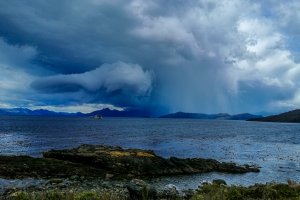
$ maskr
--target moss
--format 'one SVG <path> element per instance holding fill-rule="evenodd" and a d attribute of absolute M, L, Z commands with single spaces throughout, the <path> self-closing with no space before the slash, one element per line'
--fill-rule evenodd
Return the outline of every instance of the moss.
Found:
<path fill-rule="evenodd" d="M 191 200 L 205 200 L 204 196 L 200 194 L 197 194 L 193 196 Z"/>
<path fill-rule="evenodd" d="M 99 199 L 99 195 L 95 192 L 85 192 L 81 193 L 77 195 L 76 195 L 74 199 L 77 200 L 97 200 Z"/>
<path fill-rule="evenodd" d="M 154 155 L 146 152 L 137 152 L 136 156 L 141 157 L 156 157 Z"/>
<path fill-rule="evenodd" d="M 133 156 L 134 157 L 155 157 L 154 155 L 147 152 L 137 152 L 135 153 L 123 151 L 110 151 L 109 154 L 110 156 L 115 157 Z"/>
<path fill-rule="evenodd" d="M 10 200 L 62 200 L 126 200 L 127 198 L 111 191 L 103 191 L 99 192 L 95 191 L 74 191 L 76 192 L 70 191 L 61 191 L 49 190 L 51 191 L 35 192 L 17 192 L 10 195 L 7 199 Z"/>
<path fill-rule="evenodd" d="M 18 200 L 30 200 L 32 199 L 30 194 L 23 192 L 15 192 L 17 193 L 13 193 L 10 197 L 9 199 Z"/>
<path fill-rule="evenodd" d="M 109 154 L 114 157 L 119 157 L 128 156 L 132 155 L 128 152 L 120 151 L 110 151 Z"/>

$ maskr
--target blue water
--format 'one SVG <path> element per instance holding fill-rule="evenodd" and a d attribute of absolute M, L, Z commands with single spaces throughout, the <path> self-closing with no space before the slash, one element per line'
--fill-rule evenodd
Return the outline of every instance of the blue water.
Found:
<path fill-rule="evenodd" d="M 261 172 L 236 175 L 213 173 L 198 175 L 163 178 L 157 181 L 163 184 L 172 183 L 181 187 L 196 187 L 201 181 L 219 178 L 225 179 L 229 183 L 248 185 L 258 182 L 264 183 L 273 181 L 285 183 L 288 178 L 300 182 L 300 124 L 278 123 L 267 123 L 238 121 L 182 119 L 105 118 L 101 121 L 88 118 L 64 117 L 0 117 L 0 154 L 17 155 L 23 154 L 35 156 L 41 156 L 41 152 L 51 149 L 59 149 L 75 147 L 81 144 L 95 144 L 118 145 L 127 148 L 131 147 L 136 148 L 151 149 L 163 157 L 175 156 L 180 157 L 197 157 L 212 158 L 223 161 L 231 161 L 239 163 L 258 164 L 261 168 Z"/>

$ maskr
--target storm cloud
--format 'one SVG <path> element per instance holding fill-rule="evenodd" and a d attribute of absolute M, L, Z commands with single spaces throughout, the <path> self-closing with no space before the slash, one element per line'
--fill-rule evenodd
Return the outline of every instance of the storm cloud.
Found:
<path fill-rule="evenodd" d="M 236 113 L 240 112 L 279 111 L 300 107 L 300 83 L 299 44 L 295 42 L 299 40 L 299 25 L 300 17 L 296 8 L 300 8 L 300 3 L 292 0 L 281 2 L 270 0 L 266 1 L 186 0 L 145 1 L 139 0 L 122 1 L 118 0 L 104 0 L 70 1 L 66 0 L 38 1 L 31 0 L 23 1 L 0 1 L 0 70 L 1 74 L 0 93 L 0 105 L 10 107 L 40 107 L 44 106 L 81 108 L 87 105 L 93 108 L 98 105 L 108 105 L 118 107 L 131 107 L 151 110 L 155 114 L 178 111 L 199 112 L 225 112 Z"/>
<path fill-rule="evenodd" d="M 134 106 L 138 104 L 138 101 L 141 101 L 149 96 L 151 92 L 152 82 L 151 72 L 145 71 L 138 65 L 119 62 L 111 64 L 104 64 L 98 68 L 94 69 L 94 70 L 78 74 L 57 75 L 36 80 L 32 84 L 33 88 L 41 92 L 50 93 L 54 93 L 77 92 L 82 90 L 91 95 L 97 97 L 93 100 L 96 101 L 99 96 L 94 95 L 97 93 L 101 95 L 101 103 L 112 103 L 125 106 Z"/>

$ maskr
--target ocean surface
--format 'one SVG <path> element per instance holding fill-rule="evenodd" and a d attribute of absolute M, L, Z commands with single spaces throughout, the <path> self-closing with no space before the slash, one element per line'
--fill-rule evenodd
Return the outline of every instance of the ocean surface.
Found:
<path fill-rule="evenodd" d="M 51 149 L 59 149 L 76 147 L 82 144 L 94 144 L 117 145 L 126 148 L 138 148 L 154 150 L 159 155 L 165 157 L 175 156 L 183 158 L 194 157 L 212 158 L 222 161 L 231 161 L 241 164 L 258 164 L 261 168 L 261 172 L 237 175 L 218 173 L 170 177 L 152 180 L 159 185 L 174 184 L 179 188 L 196 188 L 202 181 L 220 178 L 231 184 L 249 185 L 255 183 L 262 183 L 274 181 L 279 182 L 285 182 L 289 179 L 300 181 L 300 124 L 251 122 L 241 121 L 211 120 L 183 119 L 159 119 L 137 118 L 105 118 L 101 120 L 95 120 L 90 118 L 76 117 L 13 117 L 0 117 L 0 154 L 11 155 L 22 155 L 41 156 L 41 152 Z M 0 186 L 13 184 L 16 182 L 0 179 Z"/>

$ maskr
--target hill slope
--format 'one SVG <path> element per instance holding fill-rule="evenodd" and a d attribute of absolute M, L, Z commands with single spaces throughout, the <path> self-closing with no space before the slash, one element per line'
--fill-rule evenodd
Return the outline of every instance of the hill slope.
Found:
<path fill-rule="evenodd" d="M 108 108 L 105 108 L 105 109 L 94 111 L 90 113 L 86 114 L 86 116 L 91 116 L 100 115 L 104 117 L 150 117 L 150 114 L 145 111 L 141 110 L 132 110 L 134 109 L 128 110 L 121 110 L 123 111 L 116 110 L 112 110 Z"/>
<path fill-rule="evenodd" d="M 295 110 L 291 111 L 276 115 L 274 115 L 266 117 L 251 119 L 249 119 L 249 121 L 253 121 L 270 122 L 285 122 L 296 123 L 300 123 L 300 109 Z"/>
<path fill-rule="evenodd" d="M 59 112 L 51 111 L 43 109 L 36 110 L 32 110 L 25 108 L 8 108 L 10 109 L 4 108 L 0 109 L 0 116 L 79 116 L 88 117 L 98 115 L 100 115 L 104 117 L 150 117 L 150 115 L 148 112 L 141 110 L 134 109 L 122 110 L 123 111 L 116 110 L 112 110 L 108 108 L 103 109 L 101 110 L 97 110 L 90 113 L 84 114 L 80 112 L 75 113 Z"/>
<path fill-rule="evenodd" d="M 230 115 L 226 113 L 212 114 L 194 113 L 176 112 L 177 113 L 173 113 L 161 116 L 160 118 L 178 118 L 197 119 L 211 119 L 230 120 L 246 120 L 254 118 L 260 118 L 261 116 L 249 114 L 250 113 L 246 113 L 234 115 Z"/>
<path fill-rule="evenodd" d="M 83 114 L 79 112 L 77 113 L 58 112 L 51 111 L 43 109 L 33 110 L 32 110 L 25 108 L 14 108 L 6 109 L 2 108 L 4 109 L 0 109 L 0 115 L 5 116 L 83 116 Z"/>

